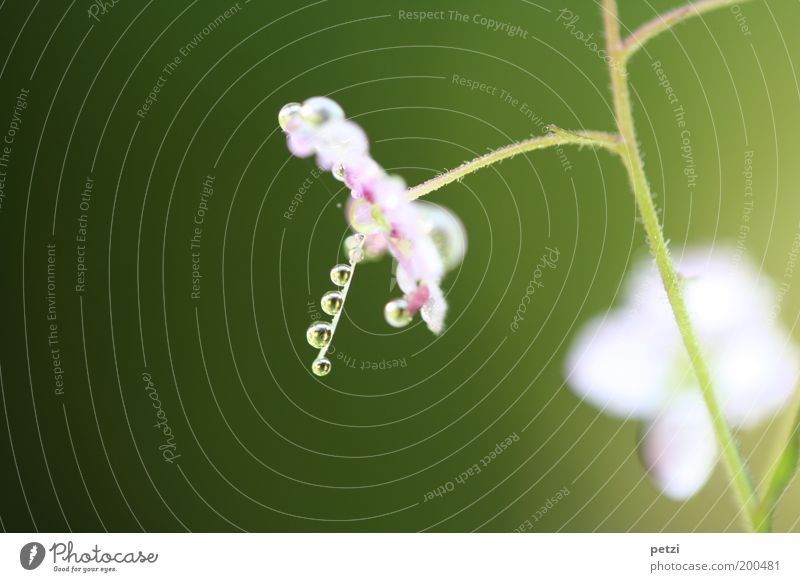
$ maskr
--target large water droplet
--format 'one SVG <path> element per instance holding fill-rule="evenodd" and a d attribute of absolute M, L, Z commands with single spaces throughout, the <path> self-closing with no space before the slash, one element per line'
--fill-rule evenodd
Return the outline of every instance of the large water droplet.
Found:
<path fill-rule="evenodd" d="M 326 375 L 330 372 L 331 368 L 331 363 L 328 359 L 324 358 L 319 358 L 314 361 L 312 365 L 312 372 L 316 375 L 321 377 Z"/>
<path fill-rule="evenodd" d="M 466 232 L 462 222 L 452 211 L 432 203 L 416 202 L 424 218 L 423 228 L 428 232 L 440 255 L 447 271 L 453 270 L 460 265 L 464 258 L 467 248 L 467 241 Z"/>
<path fill-rule="evenodd" d="M 326 97 L 313 97 L 304 101 L 300 113 L 304 120 L 318 127 L 332 120 L 343 120 L 345 116 L 342 108 L 334 101 Z"/>
<path fill-rule="evenodd" d="M 350 278 L 352 271 L 351 266 L 344 264 L 340 264 L 335 266 L 331 269 L 330 276 L 332 282 L 338 286 L 342 287 L 347 284 Z"/>
<path fill-rule="evenodd" d="M 384 311 L 385 319 L 392 327 L 401 328 L 406 326 L 412 321 L 413 317 L 409 310 L 407 301 L 401 298 L 390 301 L 385 306 Z"/>
<path fill-rule="evenodd" d="M 332 336 L 332 326 L 326 322 L 316 322 L 309 327 L 307 331 L 307 340 L 310 345 L 315 348 L 320 349 L 324 347 L 329 343 Z"/>
<path fill-rule="evenodd" d="M 289 131 L 292 127 L 293 122 L 299 119 L 301 107 L 301 104 L 293 102 L 285 105 L 280 111 L 278 118 L 280 126 L 284 131 Z"/>
<path fill-rule="evenodd" d="M 336 315 L 341 309 L 343 305 L 343 299 L 342 294 L 338 291 L 331 291 L 324 294 L 321 300 L 321 307 L 323 311 L 329 315 Z"/>

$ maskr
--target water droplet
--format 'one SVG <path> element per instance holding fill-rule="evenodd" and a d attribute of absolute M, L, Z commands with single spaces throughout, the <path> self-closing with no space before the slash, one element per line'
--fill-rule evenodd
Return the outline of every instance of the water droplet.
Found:
<path fill-rule="evenodd" d="M 329 315 L 336 315 L 341 310 L 344 301 L 342 295 L 339 291 L 329 291 L 322 296 L 321 303 L 321 307 L 323 311 Z"/>
<path fill-rule="evenodd" d="M 321 349 L 329 343 L 332 336 L 332 326 L 326 322 L 315 322 L 307 329 L 307 341 L 313 348 Z"/>
<path fill-rule="evenodd" d="M 343 120 L 345 116 L 342 108 L 334 101 L 325 97 L 313 97 L 306 100 L 301 107 L 300 113 L 306 121 L 318 127 L 332 120 Z"/>
<path fill-rule="evenodd" d="M 301 104 L 292 102 L 286 105 L 280 110 L 278 118 L 280 126 L 284 131 L 289 131 L 292 122 L 299 119 Z"/>
<path fill-rule="evenodd" d="M 345 179 L 345 170 L 343 164 L 336 164 L 332 169 L 332 174 L 335 179 L 343 183 Z"/>
<path fill-rule="evenodd" d="M 352 248 L 349 252 L 349 257 L 351 264 L 355 264 L 363 260 L 364 256 L 364 251 L 359 245 L 358 247 Z"/>
<path fill-rule="evenodd" d="M 466 232 L 463 224 L 453 212 L 446 208 L 429 203 L 417 203 L 424 218 L 422 226 L 429 234 L 441 257 L 446 270 L 450 271 L 458 267 L 463 260 L 467 249 L 467 243 Z"/>
<path fill-rule="evenodd" d="M 407 301 L 401 298 L 390 301 L 385 306 L 384 311 L 385 319 L 392 327 L 399 328 L 405 327 L 412 321 L 413 317 L 409 311 Z"/>
<path fill-rule="evenodd" d="M 342 287 L 347 284 L 350 278 L 352 270 L 350 266 L 345 264 L 338 264 L 331 269 L 330 276 L 332 282 L 338 286 Z"/>
<path fill-rule="evenodd" d="M 312 365 L 312 372 L 316 375 L 321 377 L 326 375 L 330 372 L 331 368 L 331 363 L 328 359 L 324 358 L 319 358 L 314 361 Z"/>

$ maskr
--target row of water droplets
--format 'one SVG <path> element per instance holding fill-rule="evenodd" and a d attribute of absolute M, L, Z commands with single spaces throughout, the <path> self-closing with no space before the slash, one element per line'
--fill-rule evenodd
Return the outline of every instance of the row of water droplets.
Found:
<path fill-rule="evenodd" d="M 347 294 L 352 281 L 356 265 L 364 258 L 363 246 L 365 238 L 363 234 L 358 233 L 348 237 L 347 244 L 349 248 L 349 264 L 337 264 L 330 270 L 330 279 L 339 289 L 328 291 L 322 297 L 320 302 L 322 310 L 333 318 L 331 322 L 319 321 L 312 323 L 307 330 L 306 337 L 309 345 L 320 350 L 312 365 L 312 372 L 318 376 L 325 376 L 331 371 L 331 362 L 326 356 L 344 307 Z"/>

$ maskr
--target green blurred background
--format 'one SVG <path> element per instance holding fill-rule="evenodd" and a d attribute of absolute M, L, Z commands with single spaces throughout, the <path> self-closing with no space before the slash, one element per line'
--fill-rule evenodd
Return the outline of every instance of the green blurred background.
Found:
<path fill-rule="evenodd" d="M 0 133 L 11 125 L 20 90 L 29 91 L 9 156 L 0 220 L 2 322 L 0 446 L 3 485 L 0 518 L 7 531 L 419 531 L 738 531 L 740 526 L 721 467 L 700 494 L 684 504 L 661 497 L 645 477 L 637 455 L 638 425 L 601 414 L 575 397 L 563 383 L 563 358 L 580 324 L 615 303 L 625 271 L 647 250 L 622 165 L 609 154 L 573 148 L 518 157 L 429 196 L 454 210 L 467 226 L 470 247 L 462 268 L 445 281 L 451 308 L 448 331 L 437 339 L 419 325 L 393 332 L 382 320 L 382 305 L 395 294 L 389 260 L 359 267 L 334 345 L 333 372 L 322 380 L 309 373 L 314 352 L 303 339 L 333 264 L 343 259 L 345 193 L 330 175 L 314 176 L 312 161 L 290 158 L 275 118 L 283 103 L 330 94 L 367 130 L 375 158 L 413 185 L 492 148 L 542 132 L 548 122 L 571 128 L 613 130 L 606 65 L 558 20 L 562 8 L 578 16 L 574 29 L 603 38 L 596 2 L 458 1 L 179 2 L 51 3 L 9 0 L 0 4 L 1 56 Z M 630 73 L 640 138 L 670 245 L 740 243 L 774 280 L 790 284 L 778 317 L 795 330 L 800 310 L 798 285 L 782 275 L 800 226 L 800 86 L 798 82 L 800 3 L 758 0 L 709 14 L 658 38 L 633 60 Z M 783 431 L 784 417 L 741 436 L 756 473 L 762 475 Z M 545 247 L 560 250 L 558 266 L 547 272 L 517 332 L 509 327 Z M 652 64 L 658 60 L 685 113 L 697 179 L 687 178 L 676 116 Z M 623 25 L 634 27 L 678 2 L 623 0 Z M 795 483 L 781 505 L 775 529 L 800 531 L 800 488 Z M 748 232 L 743 233 L 745 154 L 753 151 L 754 202 Z M 190 246 L 205 180 L 214 181 L 196 250 Z M 511 434 L 513 444 L 484 467 L 480 461 Z M 409 21 L 406 12 L 443 11 L 441 20 Z M 55 387 L 53 346 L 59 349 L 64 391 Z M 149 111 L 137 114 L 161 75 L 161 86 Z M 460 483 L 455 478 L 477 463 L 483 470 Z M 470 91 L 459 77 L 498 89 Z M 86 215 L 86 243 L 76 241 L 81 215 Z M 76 291 L 82 243 L 85 287 Z M 87 177 L 94 182 L 88 204 L 81 207 Z M 192 298 L 193 270 L 200 272 L 199 297 Z M 481 16 L 509 25 L 503 29 L 486 28 Z M 54 278 L 48 297 L 48 256 Z"/>

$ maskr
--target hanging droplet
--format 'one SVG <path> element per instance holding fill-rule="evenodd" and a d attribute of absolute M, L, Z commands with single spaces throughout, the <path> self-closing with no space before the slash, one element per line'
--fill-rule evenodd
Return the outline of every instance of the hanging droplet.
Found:
<path fill-rule="evenodd" d="M 321 307 L 324 312 L 332 316 L 336 315 L 341 309 L 343 305 L 343 299 L 342 294 L 338 291 L 331 291 L 324 294 L 321 300 Z"/>
<path fill-rule="evenodd" d="M 355 248 L 363 245 L 366 237 L 363 233 L 357 233 L 346 237 L 344 242 L 345 250 L 349 252 L 351 250 Z"/>
<path fill-rule="evenodd" d="M 424 219 L 422 228 L 428 232 L 440 255 L 447 271 L 457 268 L 463 260 L 467 249 L 467 243 L 466 232 L 463 224 L 453 212 L 446 208 L 425 202 L 424 203 L 416 202 Z"/>
<path fill-rule="evenodd" d="M 328 359 L 324 358 L 319 358 L 314 361 L 312 365 L 312 372 L 316 375 L 321 377 L 326 375 L 330 372 L 331 368 L 331 363 Z"/>
<path fill-rule="evenodd" d="M 349 252 L 349 257 L 351 264 L 355 264 L 363 260 L 364 256 L 364 250 L 360 246 L 356 246 L 358 247 L 352 248 Z"/>
<path fill-rule="evenodd" d="M 342 287 L 347 284 L 350 278 L 352 270 L 349 265 L 342 264 L 338 264 L 331 269 L 330 276 L 332 282 L 338 286 Z"/>
<path fill-rule="evenodd" d="M 307 329 L 307 341 L 313 348 L 321 349 L 329 343 L 332 336 L 332 326 L 326 322 L 315 322 Z"/>
<path fill-rule="evenodd" d="M 345 170 L 343 164 L 336 164 L 332 169 L 332 174 L 335 179 L 343 183 L 345 179 Z"/>
<path fill-rule="evenodd" d="M 303 102 L 300 113 L 304 120 L 318 127 L 332 120 L 343 120 L 345 116 L 342 108 L 334 101 L 326 97 L 312 97 Z"/>
<path fill-rule="evenodd" d="M 392 327 L 401 328 L 406 326 L 412 321 L 413 317 L 409 310 L 407 301 L 401 298 L 390 301 L 385 306 L 384 311 L 385 319 Z"/>
<path fill-rule="evenodd" d="M 359 245 L 355 235 L 351 235 L 345 239 L 344 244 L 345 250 L 349 252 L 351 250 Z"/>
<path fill-rule="evenodd" d="M 293 121 L 299 119 L 301 108 L 301 104 L 293 102 L 283 106 L 279 113 L 278 119 L 280 126 L 284 131 L 288 131 Z"/>

